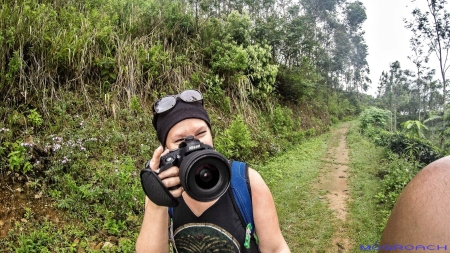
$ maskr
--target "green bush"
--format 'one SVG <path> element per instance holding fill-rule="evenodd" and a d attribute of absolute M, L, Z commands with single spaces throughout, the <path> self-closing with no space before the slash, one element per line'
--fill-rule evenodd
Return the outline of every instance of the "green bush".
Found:
<path fill-rule="evenodd" d="M 377 144 L 386 147 L 396 154 L 406 156 L 413 160 L 417 161 L 423 164 L 428 164 L 444 156 L 441 150 L 430 142 L 426 140 L 405 134 L 406 133 L 382 131 L 381 130 Z"/>
<path fill-rule="evenodd" d="M 404 188 L 411 179 L 416 175 L 419 170 L 419 163 L 415 162 L 410 162 L 401 158 L 398 154 L 389 153 L 385 167 L 379 170 L 379 174 L 382 180 L 381 182 L 382 186 L 380 191 L 376 196 L 379 202 L 387 205 L 388 209 L 392 209 L 399 195 Z"/>
<path fill-rule="evenodd" d="M 279 105 L 277 105 L 273 111 L 272 118 L 271 116 L 272 128 L 272 132 L 276 135 L 282 137 L 289 135 L 292 131 L 292 130 L 294 123 L 292 117 L 292 110 L 287 107 L 283 107 Z"/>
<path fill-rule="evenodd" d="M 384 129 L 389 121 L 390 112 L 386 110 L 380 109 L 375 107 L 371 107 L 371 108 L 365 110 L 361 113 L 359 118 L 360 122 L 360 130 L 364 132 L 368 127 L 370 127 Z"/>
<path fill-rule="evenodd" d="M 285 99 L 297 102 L 307 99 L 313 95 L 317 84 L 322 80 L 322 76 L 316 69 L 311 60 L 306 57 L 303 57 L 301 62 L 300 67 L 294 67 L 290 68 L 286 67 L 280 67 L 277 77 L 277 89 L 278 93 L 282 95 Z"/>
<path fill-rule="evenodd" d="M 223 132 L 219 133 L 215 140 L 215 148 L 221 153 L 229 159 L 242 160 L 244 161 L 249 158 L 251 154 L 252 148 L 256 146 L 256 142 L 252 140 L 250 132 L 242 117 L 239 115 L 234 118 L 234 119 L 228 128 Z"/>
<path fill-rule="evenodd" d="M 224 80 L 223 78 L 219 78 L 219 76 L 217 75 L 208 75 L 204 82 L 207 91 L 205 95 L 205 100 L 206 100 L 213 103 L 223 111 L 226 112 L 230 112 L 231 108 L 231 103 L 230 98 L 226 95 L 224 90 L 223 89 L 224 83 L 223 85 Z"/>
<path fill-rule="evenodd" d="M 28 149 L 31 145 L 32 144 L 25 143 L 18 141 L 14 143 L 10 143 L 9 147 L 11 151 L 9 152 L 8 156 L 9 166 L 12 171 L 21 172 L 25 174 L 30 171 L 31 171 L 33 167 L 29 160 L 30 160 L 31 156 L 29 154 Z"/>
<path fill-rule="evenodd" d="M 400 194 L 406 186 L 412 179 L 417 173 L 422 166 L 417 162 L 412 162 L 400 157 L 400 156 L 391 152 L 388 152 L 388 156 L 386 160 L 385 166 L 379 170 L 378 174 L 381 178 L 381 186 L 379 192 L 375 196 L 379 204 L 381 204 L 381 210 L 380 210 L 383 215 L 383 221 L 380 225 L 381 232 L 384 228 L 391 211 L 395 204 Z"/>

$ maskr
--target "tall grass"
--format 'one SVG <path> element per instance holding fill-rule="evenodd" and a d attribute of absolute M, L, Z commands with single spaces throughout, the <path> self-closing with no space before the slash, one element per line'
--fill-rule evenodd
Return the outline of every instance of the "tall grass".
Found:
<path fill-rule="evenodd" d="M 91 91 L 101 97 L 103 93 L 110 93 L 124 101 L 128 101 L 132 95 L 138 95 L 142 98 L 149 97 L 153 89 L 167 89 L 167 85 L 176 90 L 182 89 L 192 74 L 198 70 L 199 54 L 193 46 L 196 40 L 195 36 L 189 38 L 188 34 L 192 29 L 192 17 L 182 9 L 182 1 L 127 1 L 123 0 L 97 1 L 47 1 L 26 0 L 13 3 L 3 4 L 0 10 L 0 45 L 1 51 L 0 74 L 1 92 L 10 97 L 16 97 L 19 93 L 25 102 L 39 101 L 44 97 L 54 99 L 59 88 L 76 91 L 87 96 Z"/>
<path fill-rule="evenodd" d="M 347 140 L 350 150 L 349 154 L 350 158 L 349 170 L 350 174 L 349 179 L 351 196 L 351 200 L 348 204 L 349 208 L 349 213 L 348 220 L 350 221 L 349 228 L 349 235 L 352 239 L 354 243 L 351 252 L 360 252 L 359 245 L 373 245 L 378 243 L 381 237 L 381 233 L 383 229 L 383 217 L 385 216 L 380 207 L 375 195 L 379 192 L 381 184 L 378 174 L 382 168 L 385 155 L 385 149 L 377 146 L 367 139 L 362 137 L 358 130 L 357 122 L 353 122 L 347 134 Z"/>

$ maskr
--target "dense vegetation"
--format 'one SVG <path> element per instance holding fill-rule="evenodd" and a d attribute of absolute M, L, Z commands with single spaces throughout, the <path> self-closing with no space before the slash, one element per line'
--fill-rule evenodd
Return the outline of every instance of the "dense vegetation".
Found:
<path fill-rule="evenodd" d="M 142 217 L 144 196 L 139 181 L 139 171 L 158 144 L 151 123 L 152 113 L 151 104 L 159 97 L 191 88 L 202 91 L 211 117 L 217 149 L 230 158 L 246 160 L 252 164 L 261 164 L 309 136 L 326 131 L 331 123 L 359 113 L 369 97 L 360 93 L 368 86 L 367 48 L 362 37 L 361 25 L 366 17 L 362 3 L 332 0 L 318 1 L 305 0 L 295 3 L 284 1 L 220 1 L 84 0 L 80 1 L 21 0 L 12 2 L 2 1 L 0 11 L 0 102 L 0 169 L 3 191 L 11 195 L 7 203 L 17 203 L 1 225 L 3 231 L 10 231 L 0 241 L 0 247 L 21 252 L 67 251 L 108 249 L 119 252 L 132 252 Z M 37 206 L 20 205 L 18 196 L 24 196 Z M 279 172 L 265 173 L 268 180 Z"/>
<path fill-rule="evenodd" d="M 373 172 L 373 176 L 381 179 L 378 191 L 374 196 L 379 207 L 376 213 L 380 213 L 384 220 L 378 224 L 381 232 L 383 230 L 391 211 L 395 204 L 400 193 L 413 177 L 424 167 L 428 164 L 442 157 L 446 154 L 450 154 L 450 150 L 443 150 L 434 144 L 429 140 L 424 139 L 421 126 L 420 121 L 406 121 L 403 125 L 403 130 L 394 132 L 388 131 L 390 119 L 390 111 L 372 107 L 361 113 L 360 118 L 360 132 L 375 144 L 384 149 L 384 153 L 377 163 L 378 167 Z"/>

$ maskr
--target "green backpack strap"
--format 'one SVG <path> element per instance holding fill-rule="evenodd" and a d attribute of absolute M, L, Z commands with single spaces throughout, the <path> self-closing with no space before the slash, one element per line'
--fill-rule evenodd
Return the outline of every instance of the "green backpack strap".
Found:
<path fill-rule="evenodd" d="M 247 164 L 243 162 L 233 161 L 232 164 L 232 174 L 231 183 L 230 183 L 235 201 L 238 207 L 246 225 L 246 236 L 245 240 L 244 245 L 247 249 L 250 248 L 250 242 L 251 236 L 254 236 L 256 240 L 255 230 L 255 226 L 253 216 L 251 195 L 249 187 L 248 171 Z"/>

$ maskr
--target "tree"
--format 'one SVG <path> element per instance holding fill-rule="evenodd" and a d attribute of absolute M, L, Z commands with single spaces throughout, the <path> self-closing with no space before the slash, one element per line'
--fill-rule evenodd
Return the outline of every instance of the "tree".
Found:
<path fill-rule="evenodd" d="M 442 109 L 446 110 L 446 89 L 447 85 L 446 74 L 450 66 L 450 62 L 447 61 L 450 48 L 450 14 L 446 11 L 447 0 L 427 0 L 428 11 L 424 12 L 418 8 L 414 9 L 412 13 L 413 17 L 413 21 L 407 22 L 407 27 L 415 34 L 422 36 L 429 48 L 429 51 L 435 54 L 439 62 L 439 68 L 443 85 L 443 94 Z M 415 0 L 411 1 L 415 3 Z"/>
<path fill-rule="evenodd" d="M 348 3 L 345 10 L 346 20 L 348 26 L 350 39 L 353 46 L 353 50 L 351 51 L 350 58 L 353 68 L 353 76 L 354 88 L 357 92 L 359 88 L 365 91 L 368 89 L 367 83 L 370 83 L 370 80 L 367 75 L 370 73 L 366 58 L 368 54 L 368 50 L 363 36 L 362 25 L 367 18 L 364 5 L 358 1 Z"/>
<path fill-rule="evenodd" d="M 423 50 L 423 44 L 421 40 L 421 36 L 417 34 L 417 30 L 413 36 L 410 40 L 410 46 L 412 50 L 413 54 L 407 57 L 415 64 L 416 70 L 416 87 L 417 89 L 419 106 L 418 111 L 418 120 L 421 121 L 421 112 L 424 111 L 423 99 L 422 98 L 425 88 L 425 83 L 423 79 L 422 80 L 423 71 L 429 69 L 424 64 L 428 63 L 429 58 L 429 54 L 425 54 Z"/>
<path fill-rule="evenodd" d="M 399 108 L 404 102 L 406 94 L 408 93 L 408 86 L 407 77 L 404 70 L 402 70 L 399 61 L 394 61 L 396 62 L 391 63 L 389 72 L 383 71 L 381 77 L 380 76 L 379 96 L 383 103 L 383 104 L 387 104 L 391 113 L 391 124 L 390 131 L 397 131 L 397 116 Z"/>

